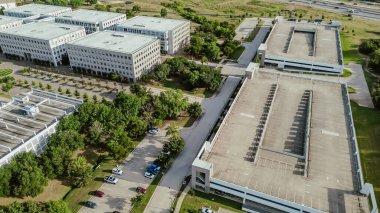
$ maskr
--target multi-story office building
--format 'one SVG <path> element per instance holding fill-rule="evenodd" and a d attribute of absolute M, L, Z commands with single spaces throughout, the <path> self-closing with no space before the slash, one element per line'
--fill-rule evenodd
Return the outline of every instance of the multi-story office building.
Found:
<path fill-rule="evenodd" d="M 149 35 L 158 37 L 160 40 L 160 47 L 162 53 L 174 54 L 180 49 L 184 47 L 189 43 L 190 39 L 190 22 L 185 20 L 166 19 L 162 18 L 142 16 L 137 16 L 126 21 L 116 26 L 117 31 L 122 31 L 131 33 Z"/>
<path fill-rule="evenodd" d="M 5 9 L 12 8 L 16 7 L 16 1 L 14 0 L 2 0 L 0 3 L 0 8 L 3 7 Z"/>
<path fill-rule="evenodd" d="M 83 27 L 59 24 L 48 22 L 35 22 L 33 23 L 25 24 L 15 28 L 0 32 L 0 45 L 4 53 L 7 57 L 28 60 L 32 61 L 36 63 L 53 65 L 56 66 L 68 59 L 66 48 L 66 43 L 83 37 L 86 35 L 85 31 Z"/>
<path fill-rule="evenodd" d="M 4 16 L 0 15 L 0 31 L 12 28 L 17 27 L 23 24 L 23 19 L 18 18 L 14 17 Z"/>
<path fill-rule="evenodd" d="M 70 7 L 65 7 L 49 5 L 39 4 L 27 4 L 21 6 L 4 10 L 4 15 L 9 16 L 24 18 L 33 16 L 40 17 L 57 16 L 72 11 Z"/>
<path fill-rule="evenodd" d="M 80 9 L 82 10 L 78 10 L 64 14 L 61 16 L 55 18 L 56 23 L 60 23 L 69 24 L 83 26 L 85 29 L 87 34 L 89 34 L 97 31 L 101 31 L 109 29 L 113 29 L 116 24 L 126 21 L 126 15 L 124 14 L 108 12 L 99 11 L 91 10 L 84 10 Z"/>
<path fill-rule="evenodd" d="M 80 70 L 86 72 L 103 76 L 116 73 L 134 82 L 139 79 L 141 75 L 151 70 L 156 65 L 160 63 L 160 46 L 159 41 L 156 37 L 139 35 L 113 31 L 100 31 L 89 35 L 84 38 L 68 43 L 67 45 L 70 64 L 74 70 Z"/>

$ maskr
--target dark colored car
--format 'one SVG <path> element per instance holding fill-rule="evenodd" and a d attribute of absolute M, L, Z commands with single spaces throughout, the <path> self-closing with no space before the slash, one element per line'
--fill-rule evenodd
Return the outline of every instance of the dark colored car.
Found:
<path fill-rule="evenodd" d="M 147 191 L 148 190 L 142 187 L 137 187 L 136 190 L 136 192 L 145 194 Z"/>
<path fill-rule="evenodd" d="M 95 190 L 95 195 L 98 197 L 102 197 L 106 194 L 104 192 L 97 190 L 96 192 Z"/>
<path fill-rule="evenodd" d="M 86 201 L 85 204 L 85 206 L 90 208 L 95 209 L 97 205 L 97 204 L 91 201 Z"/>

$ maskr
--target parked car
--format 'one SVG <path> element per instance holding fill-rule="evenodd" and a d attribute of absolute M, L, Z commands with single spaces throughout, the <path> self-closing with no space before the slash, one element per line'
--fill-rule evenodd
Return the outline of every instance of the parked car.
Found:
<path fill-rule="evenodd" d="M 94 194 L 98 197 L 102 197 L 106 194 L 104 192 L 97 190 L 97 192 L 96 190 Z"/>
<path fill-rule="evenodd" d="M 108 176 L 104 177 L 104 182 L 115 184 L 118 182 L 118 178 L 117 178 L 111 176 Z"/>
<path fill-rule="evenodd" d="M 201 212 L 202 213 L 214 213 L 214 211 L 209 208 L 205 207 L 202 207 Z"/>
<path fill-rule="evenodd" d="M 136 192 L 145 194 L 147 191 L 147 189 L 139 186 L 139 187 L 136 188 Z"/>
<path fill-rule="evenodd" d="M 123 173 L 123 171 L 121 169 L 117 168 L 113 168 L 112 171 L 113 174 L 122 175 Z"/>
<path fill-rule="evenodd" d="M 153 134 L 154 135 L 158 133 L 160 131 L 157 129 L 149 129 L 148 132 L 149 134 Z"/>
<path fill-rule="evenodd" d="M 157 175 L 158 173 L 159 172 L 155 170 L 149 167 L 149 169 L 148 167 L 146 171 L 154 175 Z"/>
<path fill-rule="evenodd" d="M 144 175 L 146 177 L 150 179 L 152 179 L 156 176 L 155 175 L 149 172 L 145 172 Z"/>
<path fill-rule="evenodd" d="M 86 201 L 85 204 L 86 207 L 90 208 L 95 209 L 97 205 L 95 202 L 90 201 Z"/>

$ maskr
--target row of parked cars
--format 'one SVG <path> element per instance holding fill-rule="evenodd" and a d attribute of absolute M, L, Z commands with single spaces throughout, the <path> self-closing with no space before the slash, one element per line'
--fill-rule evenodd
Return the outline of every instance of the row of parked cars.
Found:
<path fill-rule="evenodd" d="M 154 178 L 158 173 L 161 169 L 161 167 L 157 166 L 157 165 L 153 163 L 151 164 L 146 168 L 146 173 L 145 171 L 144 176 L 150 179 L 154 179 Z"/>

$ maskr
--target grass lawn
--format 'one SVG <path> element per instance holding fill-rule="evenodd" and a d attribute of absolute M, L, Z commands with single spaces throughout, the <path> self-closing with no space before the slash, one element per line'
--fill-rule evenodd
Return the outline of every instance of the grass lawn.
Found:
<path fill-rule="evenodd" d="M 0 69 L 0 77 L 6 76 L 11 74 L 13 71 L 12 69 Z"/>
<path fill-rule="evenodd" d="M 240 46 L 236 48 L 231 57 L 232 60 L 238 60 L 238 59 L 243 52 L 244 52 L 245 48 L 244 46 Z"/>
<path fill-rule="evenodd" d="M 342 77 L 348 77 L 352 75 L 352 72 L 350 70 L 346 69 L 345 70 L 344 68 Z"/>
<path fill-rule="evenodd" d="M 65 195 L 70 189 L 70 187 L 63 184 L 62 181 L 58 180 L 49 180 L 48 184 L 44 189 L 43 193 L 40 194 L 35 197 L 16 198 L 14 197 L 2 197 L 0 200 L 0 206 L 5 206 L 10 204 L 16 201 L 18 202 L 35 201 L 45 201 L 58 200 L 62 199 Z"/>
<path fill-rule="evenodd" d="M 78 212 L 78 210 L 82 207 L 80 203 L 87 201 L 90 197 L 90 193 L 93 191 L 97 190 L 103 184 L 103 180 L 104 176 L 109 175 L 112 168 L 114 168 L 117 163 L 116 161 L 110 158 L 106 158 L 94 172 L 93 174 L 93 178 L 87 186 L 81 188 L 77 188 L 72 190 L 65 196 L 64 201 L 66 201 L 73 212 Z"/>
<path fill-rule="evenodd" d="M 147 189 L 147 193 L 145 194 L 144 195 L 142 201 L 139 205 L 134 207 L 130 212 L 131 213 L 140 213 L 144 212 L 145 209 L 156 188 L 160 181 L 162 177 L 163 176 L 161 172 L 155 177 L 155 178 L 152 182 L 148 187 Z"/>
<path fill-rule="evenodd" d="M 235 201 L 230 200 L 213 194 L 208 194 L 195 190 L 194 189 L 195 194 L 193 195 L 187 194 L 182 204 L 180 211 L 180 213 L 187 213 L 188 210 L 193 209 L 198 210 L 202 207 L 211 207 L 212 210 L 217 211 L 221 207 L 235 212 L 242 213 L 244 212 L 241 210 L 242 204 Z"/>
<path fill-rule="evenodd" d="M 353 43 L 352 39 L 351 41 L 351 36 L 349 36 L 345 33 L 341 33 L 341 38 L 342 50 L 344 58 L 344 63 L 347 64 L 352 63 L 356 63 L 360 64 L 363 62 L 363 58 L 361 56 L 358 51 L 358 44 Z"/>
<path fill-rule="evenodd" d="M 374 185 L 375 192 L 377 199 L 378 207 L 380 204 L 380 169 L 378 169 L 380 158 L 380 111 L 378 110 L 362 107 L 355 103 L 351 102 L 352 109 L 355 127 L 360 151 L 361 159 L 361 163 L 364 175 L 365 181 L 370 183 Z"/>
<path fill-rule="evenodd" d="M 368 86 L 370 92 L 371 92 L 373 83 L 376 79 L 376 78 L 371 75 L 371 74 L 366 71 L 364 71 L 364 75 Z"/>
<path fill-rule="evenodd" d="M 169 79 L 164 82 L 157 85 L 151 85 L 153 86 L 164 89 L 170 88 L 171 89 L 179 89 L 183 91 L 186 94 L 192 95 L 197 97 L 208 98 L 212 96 L 213 94 L 214 93 L 207 90 L 204 88 L 196 88 L 190 91 L 179 81 L 175 79 Z"/>

